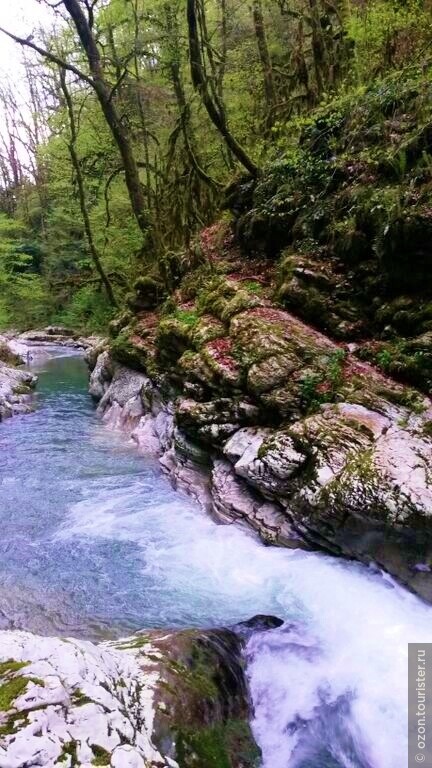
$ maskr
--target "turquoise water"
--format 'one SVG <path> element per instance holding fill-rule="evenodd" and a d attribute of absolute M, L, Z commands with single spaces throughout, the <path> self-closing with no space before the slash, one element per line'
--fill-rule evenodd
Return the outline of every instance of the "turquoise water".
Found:
<path fill-rule="evenodd" d="M 408 641 L 432 640 L 432 610 L 386 578 L 361 566 L 310 553 L 263 547 L 251 532 L 236 525 L 218 526 L 186 497 L 172 489 L 156 462 L 139 455 L 133 445 L 98 422 L 88 391 L 85 363 L 77 356 L 54 357 L 35 367 L 40 378 L 37 410 L 33 414 L 14 418 L 0 424 L 0 628 L 23 628 L 47 634 L 67 634 L 93 639 L 118 636 L 143 627 L 229 625 L 262 612 L 277 615 L 286 621 L 282 628 L 254 636 L 247 645 L 248 673 L 255 709 L 254 730 L 263 751 L 265 768 L 402 768 L 406 763 L 406 665 Z"/>

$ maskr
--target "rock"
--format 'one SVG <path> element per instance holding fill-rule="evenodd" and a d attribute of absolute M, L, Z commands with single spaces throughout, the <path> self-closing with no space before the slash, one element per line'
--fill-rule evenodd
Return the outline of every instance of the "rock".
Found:
<path fill-rule="evenodd" d="M 174 445 L 177 456 L 179 456 L 198 464 L 205 466 L 209 466 L 211 464 L 211 460 L 208 451 L 204 448 L 188 439 L 180 429 L 174 429 Z"/>
<path fill-rule="evenodd" d="M 428 397 L 396 383 L 362 360 L 366 343 L 351 347 L 337 343 L 261 296 L 259 302 L 247 301 L 237 279 L 216 275 L 209 285 L 193 294 L 194 301 L 169 317 L 147 312 L 133 323 L 140 326 L 139 344 L 145 348 L 145 376 L 126 391 L 128 397 L 117 397 L 116 390 L 125 383 L 100 381 L 98 394 L 104 391 L 100 413 L 111 407 L 110 421 L 130 432 L 142 451 L 158 457 L 175 485 L 193 495 L 207 510 L 211 507 L 221 522 L 246 521 L 266 542 L 316 549 L 379 564 L 428 599 L 432 599 L 431 574 L 414 566 L 432 563 L 432 500 L 429 489 L 431 474 L 432 403 Z M 301 272 L 285 276 L 300 281 L 309 294 L 332 285 L 337 276 L 329 270 L 329 281 L 320 279 L 319 272 L 327 276 L 326 264 L 309 266 L 305 260 Z M 357 305 L 344 296 L 347 281 L 342 274 L 334 284 L 339 296 L 332 329 L 340 322 L 357 323 Z M 425 382 L 430 364 L 429 331 L 401 345 L 413 354 Z M 370 343 L 370 359 L 396 354 L 396 345 Z M 131 323 L 114 341 L 114 347 L 124 332 L 135 353 L 138 349 Z M 399 357 L 393 358 L 392 367 L 399 366 Z M 141 361 L 130 363 L 143 370 Z"/>
<path fill-rule="evenodd" d="M 3 336 L 0 336 L 0 362 L 13 367 L 20 365 L 24 362 L 23 357 L 13 347 L 13 342 L 10 341 Z"/>
<path fill-rule="evenodd" d="M 227 522 L 234 520 L 245 522 L 258 532 L 264 542 L 284 546 L 298 548 L 308 548 L 296 532 L 287 514 L 280 505 L 265 500 L 236 475 L 231 464 L 225 460 L 215 459 L 212 475 L 212 493 L 213 509 L 220 521 Z"/>
<path fill-rule="evenodd" d="M 250 703 L 244 674 L 242 654 L 243 640 L 230 630 L 187 630 L 173 633 L 152 633 L 151 640 L 152 646 L 160 652 L 161 684 L 156 695 L 156 703 L 161 702 L 166 706 L 156 709 L 153 734 L 154 742 L 159 748 L 163 743 L 175 759 L 182 755 L 181 765 L 190 768 L 197 766 L 226 765 L 235 768 L 252 768 L 258 764 L 260 753 L 252 737 L 248 720 L 250 713 Z M 209 748 L 213 759 L 209 762 Z"/>
<path fill-rule="evenodd" d="M 91 337 L 87 340 L 90 342 L 87 347 L 84 357 L 85 360 L 88 365 L 90 372 L 92 372 L 96 365 L 98 358 L 103 352 L 108 351 L 108 340 L 98 337 Z"/>
<path fill-rule="evenodd" d="M 239 623 L 233 627 L 233 631 L 248 639 L 253 634 L 256 632 L 266 631 L 280 627 L 284 624 L 283 620 L 277 617 L 269 615 L 256 615 L 250 619 Z"/>
<path fill-rule="evenodd" d="M 80 347 L 81 344 L 78 340 L 78 334 L 73 331 L 62 326 L 49 326 L 40 330 L 32 330 L 24 332 L 17 337 L 17 341 L 27 344 L 55 344 L 73 347 Z"/>
<path fill-rule="evenodd" d="M 259 411 L 257 407 L 245 401 L 223 398 L 219 398 L 208 402 L 198 403 L 192 399 L 184 398 L 177 401 L 175 414 L 178 425 L 188 434 L 211 445 L 220 446 L 241 426 L 249 424 L 256 424 L 259 420 Z"/>
<path fill-rule="evenodd" d="M 286 354 L 274 355 L 252 365 L 248 371 L 247 382 L 248 390 L 256 396 L 274 389 L 286 381 L 293 372 L 299 368 L 299 361 L 297 357 Z"/>
<path fill-rule="evenodd" d="M 230 339 L 225 337 L 216 339 L 207 343 L 201 350 L 201 356 L 204 362 L 210 369 L 213 373 L 218 387 L 222 391 L 234 389 L 240 386 L 242 377 L 241 370 L 237 361 L 233 355 L 234 350 L 233 345 Z"/>
<path fill-rule="evenodd" d="M 259 755 L 249 727 L 250 708 L 241 655 L 242 640 L 228 630 L 154 631 L 95 646 L 92 642 L 36 636 L 26 632 L 0 632 L 0 765 L 9 768 L 23 768 L 28 765 L 51 766 L 58 763 L 68 766 L 110 765 L 119 768 L 173 768 L 206 765 L 206 749 L 209 744 L 221 764 L 228 764 L 234 768 L 253 768 Z M 236 752 L 241 745 L 242 757 Z"/>
<path fill-rule="evenodd" d="M 105 351 L 98 355 L 90 377 L 89 391 L 92 397 L 97 401 L 102 399 L 112 379 L 113 373 L 109 353 Z"/>
<path fill-rule="evenodd" d="M 15 368 L 11 367 L 0 361 L 0 422 L 4 419 L 20 413 L 27 413 L 33 410 L 33 401 L 32 392 L 37 382 L 37 377 L 28 372 Z"/>
<path fill-rule="evenodd" d="M 224 454 L 234 462 L 234 471 L 266 495 L 283 497 L 289 494 L 291 486 L 290 480 L 305 464 L 307 460 L 307 454 L 298 450 L 292 437 L 283 432 L 264 430 L 253 430 L 249 428 L 238 432 L 227 442 L 224 448 Z"/>
<path fill-rule="evenodd" d="M 111 355 L 114 359 L 121 364 L 145 373 L 148 360 L 148 348 L 144 339 L 139 335 L 125 328 L 111 343 L 110 348 Z"/>

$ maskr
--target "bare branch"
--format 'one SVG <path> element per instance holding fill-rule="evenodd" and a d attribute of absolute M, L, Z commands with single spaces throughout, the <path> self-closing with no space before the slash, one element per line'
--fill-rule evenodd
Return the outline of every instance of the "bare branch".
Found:
<path fill-rule="evenodd" d="M 81 79 L 85 81 L 93 87 L 94 87 L 94 82 L 92 78 L 70 63 L 66 62 L 56 55 L 40 47 L 32 41 L 32 37 L 22 38 L 17 36 L 11 32 L 1 27 L 0 28 L 0 32 L 4 34 L 19 44 L 32 49 L 45 58 L 63 68 L 74 73 Z"/>

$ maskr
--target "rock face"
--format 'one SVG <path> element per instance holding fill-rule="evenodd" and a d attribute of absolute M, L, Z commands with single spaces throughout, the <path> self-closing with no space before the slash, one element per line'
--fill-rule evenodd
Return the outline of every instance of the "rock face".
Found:
<path fill-rule="evenodd" d="M 0 767 L 5 768 L 24 768 L 31 765 L 45 766 L 62 765 L 66 767 L 105 765 L 114 768 L 215 768 L 252 768 L 258 764 L 260 754 L 252 737 L 248 721 L 251 713 L 241 657 L 242 639 L 229 630 L 154 631 L 99 645 L 77 640 L 40 637 L 24 632 L 0 632 Z"/>
<path fill-rule="evenodd" d="M 94 346 L 97 341 L 96 337 L 82 337 L 71 329 L 66 328 L 62 326 L 49 326 L 43 329 L 27 331 L 16 336 L 14 340 L 16 344 L 25 346 L 53 344 L 70 347 L 87 349 L 89 347 Z"/>
<path fill-rule="evenodd" d="M 273 304 L 257 284 L 248 282 L 231 267 L 232 273 L 189 278 L 188 287 L 179 289 L 173 314 L 141 313 L 135 321 L 118 331 L 113 343 L 107 342 L 98 361 L 92 360 L 91 393 L 100 400 L 99 411 L 113 427 L 125 429 L 143 452 L 157 457 L 176 485 L 190 492 L 222 522 L 237 520 L 249 523 L 267 543 L 316 549 L 380 565 L 427 600 L 432 600 L 432 403 L 426 395 L 395 382 L 355 356 L 351 348 L 335 342 Z M 124 367 L 132 361 L 136 371 Z"/>
<path fill-rule="evenodd" d="M 10 346 L 6 339 L 0 337 L 0 421 L 16 414 L 31 412 L 33 405 L 32 391 L 37 381 L 37 377 L 10 364 L 18 364 L 22 361 Z"/>

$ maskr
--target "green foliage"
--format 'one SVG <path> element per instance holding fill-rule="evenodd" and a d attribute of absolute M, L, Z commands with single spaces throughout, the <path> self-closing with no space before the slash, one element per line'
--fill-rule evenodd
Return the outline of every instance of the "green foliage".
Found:
<path fill-rule="evenodd" d="M 177 308 L 173 314 L 175 318 L 185 325 L 189 327 L 194 327 L 199 320 L 199 316 L 196 311 L 190 310 L 185 310 Z"/>
<path fill-rule="evenodd" d="M 52 314 L 51 318 L 53 322 L 85 332 L 93 332 L 104 331 L 114 316 L 114 310 L 108 303 L 106 295 L 100 289 L 96 291 L 94 287 L 90 286 L 84 286 L 76 291 L 65 308 Z"/>
<path fill-rule="evenodd" d="M 251 280 L 247 280 L 242 282 L 242 286 L 249 292 L 257 295 L 261 295 L 263 291 L 263 285 L 257 281 Z"/>
<path fill-rule="evenodd" d="M 94 756 L 92 760 L 92 765 L 97 766 L 109 766 L 111 759 L 111 754 L 107 750 L 100 746 L 96 744 L 92 744 L 91 746 Z"/>
<path fill-rule="evenodd" d="M 346 352 L 341 349 L 331 354 L 328 359 L 323 370 L 316 373 L 307 373 L 301 378 L 300 385 L 300 395 L 303 409 L 308 413 L 313 412 L 318 409 L 321 404 L 335 402 L 340 394 L 341 388 L 344 382 L 343 370 L 346 357 Z"/>
<path fill-rule="evenodd" d="M 395 243 L 415 240 L 424 230 L 431 197 L 412 201 L 407 196 L 432 177 L 429 128 L 432 121 L 428 51 L 432 38 L 431 14 L 424 0 L 366 0 L 360 3 L 294 0 L 290 4 L 269 0 L 262 5 L 270 68 L 263 66 L 250 4 L 231 0 L 222 18 L 224 4 L 211 0 L 204 4 L 209 38 L 203 45 L 206 72 L 225 113 L 232 134 L 263 169 L 254 191 L 254 209 L 240 234 L 273 257 L 295 238 L 300 251 L 302 241 L 332 242 L 336 257 L 364 259 L 367 254 L 359 233 L 364 231 L 388 274 L 395 255 Z M 77 128 L 76 152 L 84 182 L 86 207 L 94 244 L 122 311 L 126 305 L 136 313 L 156 307 L 182 283 L 183 301 L 201 295 L 199 312 L 218 306 L 220 315 L 229 300 L 210 285 L 222 262 L 226 227 L 214 251 L 198 245 L 194 234 L 214 220 L 219 211 L 222 189 L 239 169 L 220 132 L 214 127 L 191 81 L 186 16 L 181 3 L 109 0 L 95 7 L 94 29 L 97 39 L 107 41 L 103 64 L 108 83 L 118 82 L 117 62 L 129 63 L 114 96 L 140 170 L 149 232 L 143 237 L 132 213 L 120 155 L 94 92 L 78 80 L 69 86 Z M 52 321 L 65 322 L 85 331 L 104 330 L 112 319 L 86 237 L 71 154 L 68 115 L 51 68 L 33 64 L 31 84 L 42 108 L 35 116 L 39 143 L 31 152 L 31 173 L 22 168 L 22 182 L 5 182 L 0 195 L 0 328 L 37 326 Z M 74 50 L 81 67 L 86 67 L 78 37 L 62 26 L 49 42 L 57 50 Z M 370 198 L 348 204 L 346 187 L 369 173 Z M 422 208 L 414 224 L 399 216 L 411 204 Z M 144 288 L 157 274 L 162 287 L 149 300 Z M 259 295 L 262 287 L 253 280 L 243 282 L 247 292 Z M 264 73 L 272 77 L 273 101 L 271 105 Z M 406 264 L 393 271 L 399 283 Z"/>

